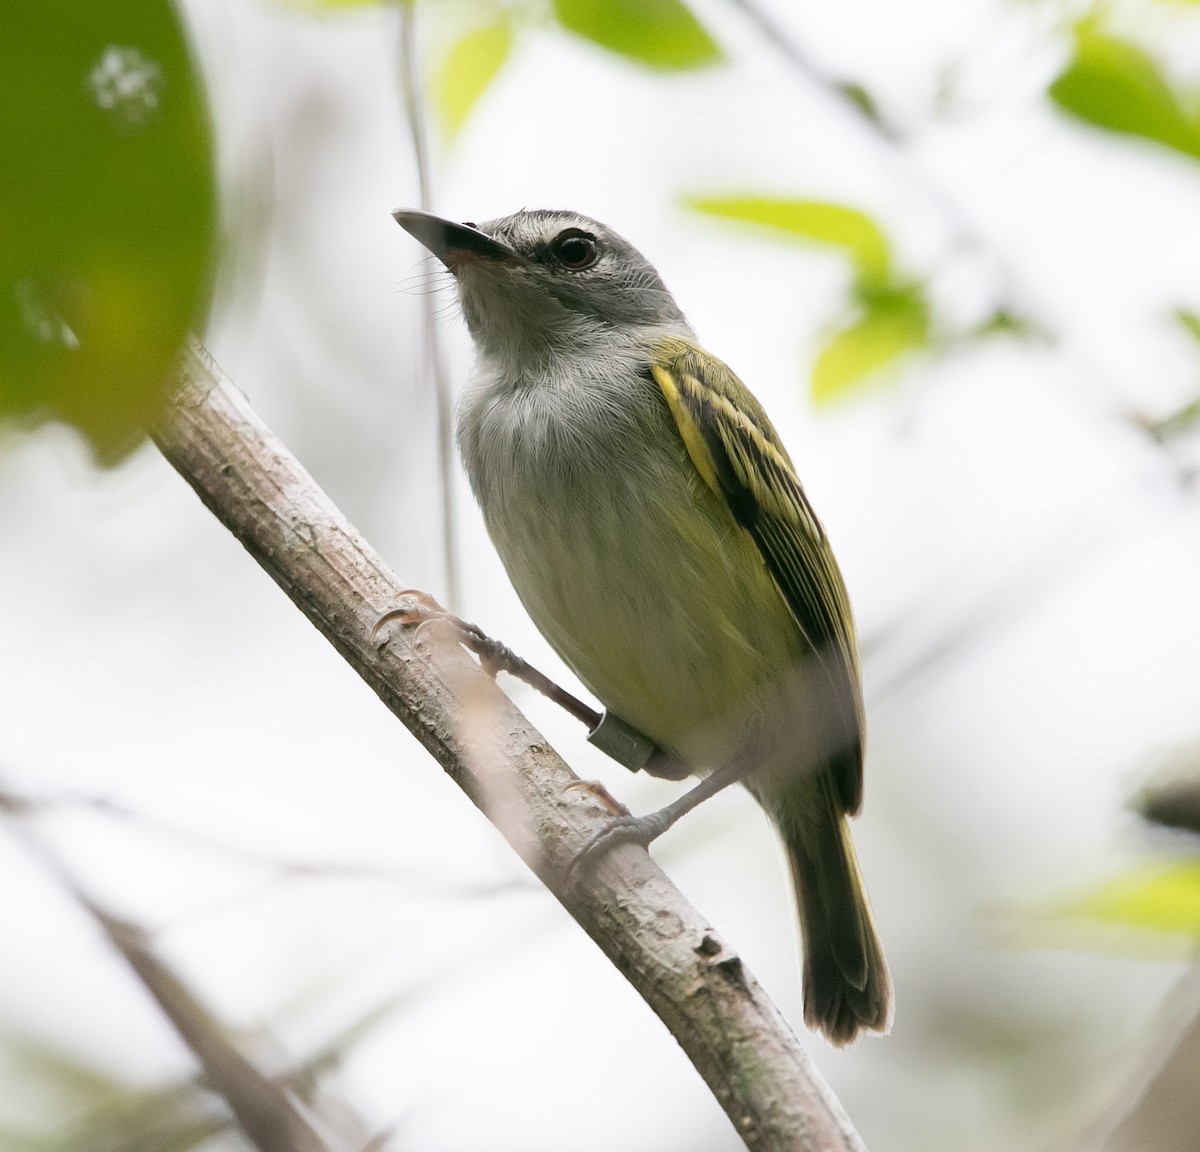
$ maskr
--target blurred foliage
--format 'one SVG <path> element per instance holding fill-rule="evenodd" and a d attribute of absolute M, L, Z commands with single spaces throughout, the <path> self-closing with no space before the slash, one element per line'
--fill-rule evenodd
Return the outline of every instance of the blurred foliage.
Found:
<path fill-rule="evenodd" d="M 430 96 L 445 139 L 452 141 L 510 56 L 516 37 L 524 26 L 550 22 L 637 65 L 661 72 L 689 71 L 722 62 L 724 52 L 686 4 L 678 0 L 543 0 L 543 4 L 514 4 L 507 0 L 485 0 L 479 3 L 437 6 L 437 18 L 453 29 L 449 44 L 433 67 Z M 380 4 L 385 0 L 283 0 L 310 10 L 333 12 Z M 397 0 L 410 7 L 416 0 Z"/>
<path fill-rule="evenodd" d="M 906 353 L 925 349 L 929 346 L 931 318 L 923 287 L 918 282 L 900 282 L 874 290 L 861 284 L 855 286 L 853 298 L 858 313 L 856 318 L 827 334 L 811 370 L 811 396 L 815 403 L 827 403 L 840 398 L 855 386 L 894 364 Z"/>
<path fill-rule="evenodd" d="M 890 275 L 890 252 L 886 237 L 877 224 L 863 212 L 843 205 L 823 201 L 742 196 L 732 197 L 688 197 L 685 202 L 695 210 L 722 218 L 761 225 L 807 240 L 843 249 L 851 260 L 859 279 L 873 286 L 884 284 Z"/>
<path fill-rule="evenodd" d="M 834 89 L 856 109 L 861 116 L 886 135 L 891 131 L 886 124 L 876 100 L 862 84 L 850 81 L 837 81 Z"/>
<path fill-rule="evenodd" d="M 554 14 L 563 27 L 633 62 L 664 71 L 687 70 L 711 65 L 723 59 L 720 48 L 687 7 L 678 0 L 554 0 Z"/>
<path fill-rule="evenodd" d="M 1159 443 L 1166 444 L 1193 431 L 1200 423 L 1200 397 L 1186 403 L 1160 418 L 1152 418 L 1139 414 L 1134 416 L 1134 423 Z"/>
<path fill-rule="evenodd" d="M 193 1080 L 152 1088 L 139 1088 L 120 1081 L 73 1056 L 26 1037 L 7 1036 L 0 1040 L 0 1066 L 8 1100 L 21 1100 L 44 1114 L 42 1119 L 25 1118 L 15 1122 L 0 1116 L 0 1147 L 7 1152 L 169 1152 L 191 1152 L 231 1125 L 227 1112 Z"/>
<path fill-rule="evenodd" d="M 336 1148 L 381 1148 L 357 1113 L 323 1082 L 342 1065 L 356 1045 L 380 1025 L 424 995 L 424 987 L 387 998 L 346 1021 L 321 1046 L 298 1062 L 287 1057 L 266 1028 L 238 1033 L 236 1040 L 197 1000 L 173 1006 L 186 1010 L 188 1026 L 179 1035 L 202 1068 L 195 1077 L 147 1087 L 127 1083 L 73 1055 L 26 1036 L 0 1034 L 0 1151 L 9 1152 L 183 1152 L 206 1145 L 212 1136 L 223 1131 L 247 1132 L 254 1143 L 253 1125 L 241 1129 L 249 1106 L 253 1119 L 276 1119 L 285 1112 L 275 1094 Z M 253 1050 L 252 1075 L 240 1074 L 223 1050 Z M 174 1015 L 162 997 L 162 980 L 144 985 L 170 1018 Z M 294 1011 L 320 1011 L 315 995 L 293 1006 Z M 166 986 L 183 987 L 177 974 L 163 965 Z M 268 1060 L 287 1072 L 270 1076 L 258 1066 Z M 301 1130 L 291 1131 L 297 1142 L 278 1145 L 300 1148 Z M 302 1144 L 306 1148 L 327 1147 L 323 1141 Z M 145 981 L 146 971 L 134 970 Z"/>
<path fill-rule="evenodd" d="M 1191 859 L 1162 865 L 1140 866 L 1065 899 L 1052 911 L 1055 916 L 1065 919 L 1081 919 L 1104 924 L 1200 937 L 1200 860 Z"/>
<path fill-rule="evenodd" d="M 188 328 L 200 321 L 207 306 L 215 235 L 215 202 L 212 141 L 201 86 L 177 15 L 168 0 L 107 0 L 106 4 L 61 0 L 0 7 L 0 150 L 6 170 L 0 185 L 0 417 L 65 420 L 83 431 L 101 461 L 113 462 L 132 450 L 166 398 L 176 355 Z"/>
<path fill-rule="evenodd" d="M 999 307 L 972 330 L 971 335 L 976 338 L 1007 335 L 1032 340 L 1048 341 L 1052 338 L 1048 330 L 1031 317 L 1015 313 L 1003 307 Z"/>
<path fill-rule="evenodd" d="M 842 397 L 910 352 L 927 349 L 931 341 L 931 314 L 923 284 L 895 273 L 889 243 L 881 227 L 861 210 L 825 201 L 748 196 L 686 197 L 684 202 L 697 211 L 720 218 L 762 226 L 787 236 L 840 249 L 850 261 L 853 273 L 849 317 L 826 334 L 811 371 L 810 387 L 813 401 L 824 404 Z"/>
<path fill-rule="evenodd" d="M 473 107 L 489 86 L 507 59 L 513 43 L 513 29 L 510 21 L 503 16 L 491 22 L 471 29 L 454 43 L 437 68 L 432 82 L 432 97 L 445 139 L 452 140 L 462 126 Z"/>
<path fill-rule="evenodd" d="M 724 57 L 718 45 L 681 0 L 554 0 L 548 13 L 559 26 L 638 65 L 665 72 L 684 71 L 715 64 Z M 471 6 L 469 26 L 459 32 L 434 69 L 431 97 L 445 137 L 452 140 L 511 54 L 519 27 L 543 16 L 535 7 L 493 3 Z"/>
<path fill-rule="evenodd" d="M 1183 331 L 1188 335 L 1200 346 L 1200 316 L 1193 310 L 1183 307 L 1179 307 L 1174 310 L 1173 317 L 1175 321 Z"/>
<path fill-rule="evenodd" d="M 1193 158 L 1200 158 L 1200 118 L 1190 104 L 1179 97 L 1157 63 L 1143 50 L 1130 43 L 1100 30 L 1094 18 L 1085 19 L 1075 26 L 1073 53 L 1064 71 L 1051 83 L 1047 94 L 1060 108 L 1096 127 L 1157 142 Z"/>
<path fill-rule="evenodd" d="M 1170 862 L 1141 864 L 1056 901 L 1044 911 L 1055 922 L 1083 921 L 1088 923 L 1200 939 L 1200 855 L 1192 852 Z M 1144 786 L 1131 805 L 1151 825 L 1200 836 L 1200 778 L 1195 773 L 1194 754 L 1189 754 L 1190 764 L 1173 767 L 1167 775 Z M 1181 837 L 1179 843 L 1185 846 L 1189 841 Z"/>
<path fill-rule="evenodd" d="M 1140 412 L 1133 412 L 1130 418 L 1134 424 L 1159 443 L 1166 445 L 1193 432 L 1200 424 L 1200 387 L 1194 396 L 1165 415 L 1151 415 Z M 1185 307 L 1178 307 L 1173 311 L 1172 318 L 1177 327 L 1200 349 L 1200 315 Z M 1154 818 L 1147 813 L 1147 818 Z"/>

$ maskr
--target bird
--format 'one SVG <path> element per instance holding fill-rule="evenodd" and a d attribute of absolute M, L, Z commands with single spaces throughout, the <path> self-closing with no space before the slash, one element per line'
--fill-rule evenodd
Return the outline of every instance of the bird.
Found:
<path fill-rule="evenodd" d="M 704 350 L 654 265 L 612 228 L 574 211 L 525 209 L 480 225 L 399 208 L 393 218 L 451 272 L 477 359 L 456 413 L 458 450 L 486 527 L 521 602 L 550 645 L 608 711 L 668 753 L 646 770 L 676 779 L 680 762 L 701 780 L 678 801 L 648 816 L 618 818 L 600 841 L 650 842 L 700 801 L 738 780 L 758 801 L 781 836 L 795 891 L 802 935 L 804 1020 L 837 1047 L 891 1026 L 891 982 L 846 821 L 862 807 L 865 726 L 859 657 L 848 594 L 828 538 L 763 407 L 728 366 Z"/>

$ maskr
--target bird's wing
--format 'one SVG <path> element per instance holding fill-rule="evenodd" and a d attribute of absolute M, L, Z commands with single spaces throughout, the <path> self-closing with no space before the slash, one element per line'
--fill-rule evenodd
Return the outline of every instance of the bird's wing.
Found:
<path fill-rule="evenodd" d="M 803 491 L 789 457 L 763 409 L 727 366 L 688 342 L 671 339 L 658 348 L 649 372 L 664 396 L 692 461 L 708 487 L 724 500 L 735 522 L 753 538 L 773 579 L 823 671 L 829 689 L 828 706 L 834 713 L 832 738 L 838 747 L 830 759 L 836 794 L 845 812 L 857 812 L 861 802 L 864 727 L 860 675 L 854 629 L 845 586 L 824 532 Z"/>

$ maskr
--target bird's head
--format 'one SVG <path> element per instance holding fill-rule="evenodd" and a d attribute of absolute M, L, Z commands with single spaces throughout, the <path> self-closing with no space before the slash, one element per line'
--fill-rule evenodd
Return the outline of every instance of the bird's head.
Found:
<path fill-rule="evenodd" d="M 422 212 L 402 209 L 392 213 L 397 222 L 434 254 L 455 277 L 467 326 L 482 356 L 524 364 L 608 344 L 663 334 L 689 335 L 688 324 L 652 264 L 620 235 L 595 220 L 571 211 L 525 210 L 481 224 L 457 223 Z"/>

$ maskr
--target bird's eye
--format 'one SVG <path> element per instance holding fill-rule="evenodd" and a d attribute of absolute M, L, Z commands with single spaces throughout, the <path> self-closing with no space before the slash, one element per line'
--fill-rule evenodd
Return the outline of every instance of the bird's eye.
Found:
<path fill-rule="evenodd" d="M 465 221 L 463 224 L 464 227 L 470 228 L 474 230 L 479 231 L 479 226 L 476 222 L 470 221 Z"/>
<path fill-rule="evenodd" d="M 599 254 L 598 246 L 593 235 L 581 229 L 569 228 L 558 234 L 551 243 L 552 252 L 560 264 L 568 270 L 577 271 L 587 268 L 595 262 Z"/>

